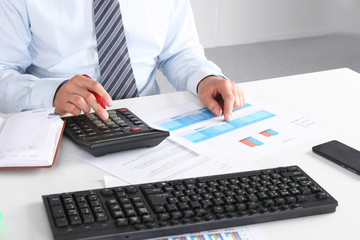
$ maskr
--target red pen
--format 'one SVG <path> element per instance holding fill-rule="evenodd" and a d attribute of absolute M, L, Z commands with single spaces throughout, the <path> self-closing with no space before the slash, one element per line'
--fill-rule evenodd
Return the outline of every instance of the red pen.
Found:
<path fill-rule="evenodd" d="M 104 101 L 97 93 L 90 91 L 96 98 L 97 102 L 105 109 L 106 109 L 106 106 Z M 87 78 L 92 79 L 87 75 L 85 74 L 81 75 Z"/>

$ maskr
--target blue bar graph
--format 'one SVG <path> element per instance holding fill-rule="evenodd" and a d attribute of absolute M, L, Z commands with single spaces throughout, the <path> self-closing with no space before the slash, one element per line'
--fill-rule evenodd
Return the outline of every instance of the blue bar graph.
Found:
<path fill-rule="evenodd" d="M 264 110 L 260 110 L 260 111 L 235 119 L 230 122 L 225 122 L 222 124 L 214 126 L 207 128 L 201 128 L 192 133 L 182 136 L 184 138 L 194 143 L 196 143 L 212 138 L 231 131 L 253 124 L 272 117 L 276 116 L 277 115 L 271 113 Z"/>
<path fill-rule="evenodd" d="M 203 108 L 198 110 L 198 111 L 183 115 L 176 116 L 174 117 L 169 121 L 159 124 L 162 127 L 170 131 L 176 130 L 182 128 L 213 118 L 217 117 L 211 113 L 207 108 Z M 241 108 L 233 110 L 236 111 L 251 106 L 250 104 L 246 104 Z"/>

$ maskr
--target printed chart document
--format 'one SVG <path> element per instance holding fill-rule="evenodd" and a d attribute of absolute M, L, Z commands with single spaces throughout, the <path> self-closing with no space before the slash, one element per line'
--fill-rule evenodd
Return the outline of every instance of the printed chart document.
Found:
<path fill-rule="evenodd" d="M 0 168 L 45 167 L 49 167 L 53 166 L 57 151 L 62 135 L 64 124 L 59 115 L 55 115 L 53 109 L 42 109 L 40 110 L 28 111 L 15 114 L 6 119 L 0 117 Z"/>
<path fill-rule="evenodd" d="M 200 103 L 192 103 L 165 110 L 148 116 L 143 119 L 147 122 L 151 123 L 155 126 L 170 131 L 170 139 L 200 154 L 206 154 L 217 159 L 226 159 L 227 164 L 238 167 L 245 163 L 251 165 L 257 159 L 309 140 L 330 132 L 328 127 L 321 124 L 314 120 L 296 113 L 289 112 L 271 104 L 250 100 L 246 105 L 239 109 L 235 109 L 233 113 L 233 120 L 229 122 L 224 121 L 223 116 L 219 117 L 215 117 L 205 106 Z M 234 169 L 241 170 L 241 167 Z"/>
<path fill-rule="evenodd" d="M 170 137 L 156 147 L 138 149 L 110 154 L 100 157 L 94 157 L 84 151 L 78 151 L 77 156 L 81 159 L 131 184 L 160 181 L 174 179 L 252 170 L 256 169 L 255 160 L 330 132 L 328 128 L 311 119 L 301 115 L 287 111 L 272 105 L 253 101 L 249 101 L 245 106 L 234 111 L 232 122 L 225 122 L 222 117 L 216 117 L 200 103 L 191 103 L 155 113 L 143 118 L 147 123 L 155 127 L 170 130 Z"/>
<path fill-rule="evenodd" d="M 213 230 L 204 232 L 194 233 L 183 235 L 177 236 L 173 236 L 161 238 L 155 240 L 264 240 L 268 239 L 257 225 L 246 226 L 226 229 Z"/>

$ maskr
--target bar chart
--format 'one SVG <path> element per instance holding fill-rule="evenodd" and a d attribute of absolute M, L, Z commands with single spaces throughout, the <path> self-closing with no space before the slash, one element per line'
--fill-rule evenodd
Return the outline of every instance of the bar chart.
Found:
<path fill-rule="evenodd" d="M 270 137 L 273 136 L 278 135 L 278 132 L 275 131 L 271 129 L 267 129 L 269 130 L 266 130 L 259 133 L 266 137 Z"/>
<path fill-rule="evenodd" d="M 240 142 L 250 147 L 254 147 L 264 145 L 264 143 L 263 141 L 258 139 L 258 137 L 255 137 L 252 136 L 245 138 L 239 141 Z M 271 129 L 267 129 L 267 130 L 262 131 L 259 133 L 261 137 L 262 136 L 267 138 L 278 135 L 279 133 L 276 131 Z"/>
<path fill-rule="evenodd" d="M 246 228 L 243 228 L 238 231 L 234 231 L 224 232 L 212 233 L 212 232 L 201 234 L 203 233 L 195 234 L 188 234 L 183 236 L 179 236 L 157 239 L 160 240 L 253 240 L 252 236 Z"/>
<path fill-rule="evenodd" d="M 276 116 L 276 115 L 265 110 L 261 110 L 256 112 L 234 119 L 230 122 L 225 122 L 225 121 L 220 124 L 215 125 L 207 127 L 203 127 L 196 129 L 192 132 L 188 134 L 181 136 L 184 138 L 194 143 L 202 142 L 203 141 L 232 131 L 241 128 L 267 119 Z"/>
<path fill-rule="evenodd" d="M 204 108 L 203 108 L 176 116 L 175 116 L 170 119 L 162 121 L 164 122 L 159 123 L 157 124 L 164 128 L 170 131 L 176 130 L 179 129 L 193 125 L 216 117 L 217 116 L 213 115 L 206 107 Z M 247 104 L 240 108 L 233 110 L 236 111 L 251 106 L 251 104 Z"/>
<path fill-rule="evenodd" d="M 250 147 L 254 147 L 263 145 L 264 143 L 253 137 L 250 137 L 240 140 L 240 142 Z"/>

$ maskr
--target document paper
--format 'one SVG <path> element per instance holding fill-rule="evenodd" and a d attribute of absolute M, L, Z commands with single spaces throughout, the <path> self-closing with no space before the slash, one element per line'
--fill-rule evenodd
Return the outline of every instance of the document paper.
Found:
<path fill-rule="evenodd" d="M 154 127 L 162 128 L 171 132 L 170 139 L 200 154 L 206 154 L 214 158 L 225 162 L 233 167 L 232 171 L 243 171 L 243 165 L 253 166 L 256 159 L 260 158 L 322 135 L 330 132 L 329 127 L 323 125 L 314 120 L 302 115 L 285 110 L 273 105 L 253 100 L 250 100 L 246 105 L 239 109 L 235 109 L 233 113 L 233 117 L 231 122 L 226 122 L 223 117 L 216 117 L 206 108 L 200 103 L 192 103 L 169 109 L 145 117 L 144 120 L 149 123 L 153 123 Z"/>
<path fill-rule="evenodd" d="M 162 128 L 170 131 L 170 137 L 155 147 L 138 149 L 110 154 L 100 157 L 94 157 L 82 150 L 77 153 L 78 157 L 99 168 L 129 183 L 134 184 L 200 176 L 250 170 L 256 169 L 255 160 L 286 148 L 309 140 L 325 133 L 329 133 L 329 128 L 307 117 L 284 110 L 272 105 L 254 101 L 250 101 L 244 107 L 234 110 L 232 122 L 225 122 L 222 117 L 216 117 L 200 103 L 191 103 L 158 112 L 143 118 L 149 124 L 156 128 Z"/>

